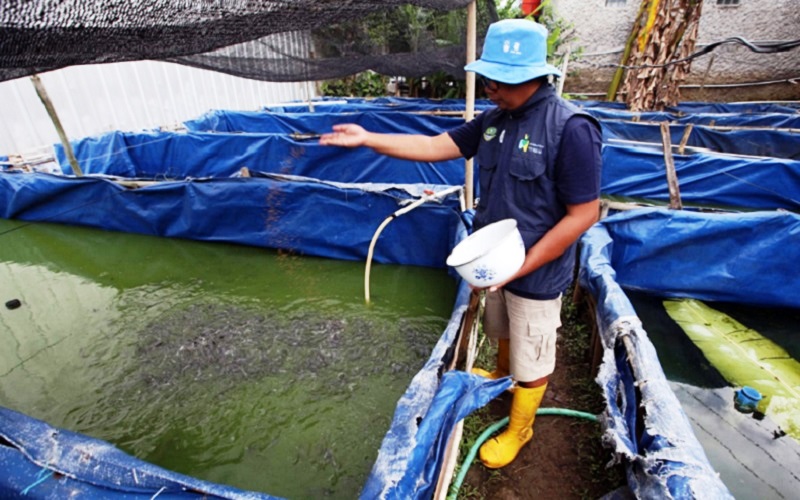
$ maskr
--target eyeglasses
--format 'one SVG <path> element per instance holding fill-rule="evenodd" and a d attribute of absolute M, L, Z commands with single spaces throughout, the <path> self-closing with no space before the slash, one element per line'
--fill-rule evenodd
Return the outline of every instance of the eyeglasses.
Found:
<path fill-rule="evenodd" d="M 496 81 L 487 78 L 482 75 L 477 75 L 479 83 L 485 88 L 493 92 L 497 91 L 500 87 L 500 83 Z"/>

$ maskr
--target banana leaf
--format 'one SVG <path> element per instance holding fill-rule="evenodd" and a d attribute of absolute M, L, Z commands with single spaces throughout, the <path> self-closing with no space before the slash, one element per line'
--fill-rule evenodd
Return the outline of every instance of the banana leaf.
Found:
<path fill-rule="evenodd" d="M 780 346 L 727 315 L 693 299 L 664 300 L 664 306 L 668 314 L 685 332 L 690 339 L 728 382 L 735 386 L 750 386 L 756 388 L 764 397 L 757 407 L 780 426 L 788 434 L 800 442 L 800 363 L 794 359 Z"/>

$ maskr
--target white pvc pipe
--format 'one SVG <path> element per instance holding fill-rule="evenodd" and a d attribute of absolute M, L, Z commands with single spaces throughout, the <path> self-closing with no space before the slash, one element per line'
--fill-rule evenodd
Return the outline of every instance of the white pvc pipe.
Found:
<path fill-rule="evenodd" d="M 369 281 L 372 259 L 375 245 L 380 234 L 387 225 L 394 219 L 418 207 L 426 202 L 434 200 L 437 198 L 446 196 L 459 191 L 463 191 L 463 186 L 454 186 L 420 198 L 393 213 L 382 222 L 374 234 L 369 247 L 366 264 L 364 284 L 365 288 L 365 300 L 368 305 L 370 302 L 370 294 Z"/>

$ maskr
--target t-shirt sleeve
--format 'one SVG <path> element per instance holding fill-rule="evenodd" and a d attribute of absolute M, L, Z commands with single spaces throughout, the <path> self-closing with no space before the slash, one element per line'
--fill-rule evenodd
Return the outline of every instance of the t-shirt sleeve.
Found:
<path fill-rule="evenodd" d="M 482 132 L 482 122 L 483 114 L 479 114 L 474 119 L 448 131 L 451 138 L 457 146 L 464 157 L 468 159 L 473 157 L 477 152 Z"/>
<path fill-rule="evenodd" d="M 565 204 L 579 204 L 588 202 L 599 198 L 602 162 L 602 135 L 599 126 L 590 118 L 580 115 L 575 115 L 566 122 L 562 135 L 556 169 L 557 175 L 556 184 L 560 201 Z"/>

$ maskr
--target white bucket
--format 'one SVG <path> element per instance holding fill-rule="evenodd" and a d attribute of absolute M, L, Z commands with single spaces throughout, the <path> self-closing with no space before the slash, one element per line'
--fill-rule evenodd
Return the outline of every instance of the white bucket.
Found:
<path fill-rule="evenodd" d="M 505 282 L 519 270 L 525 260 L 525 249 L 523 240 L 514 219 L 505 219 L 486 226 L 475 232 L 460 242 L 452 251 L 446 262 L 448 266 L 454 267 L 461 277 L 474 287 L 481 288 L 488 287 Z"/>

